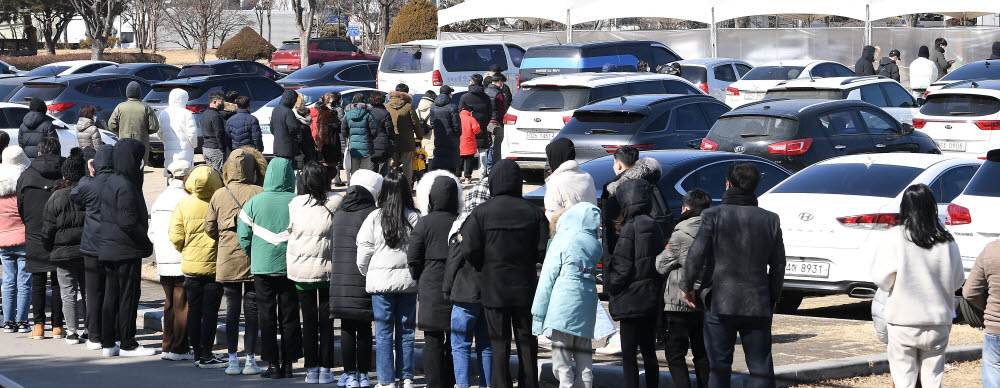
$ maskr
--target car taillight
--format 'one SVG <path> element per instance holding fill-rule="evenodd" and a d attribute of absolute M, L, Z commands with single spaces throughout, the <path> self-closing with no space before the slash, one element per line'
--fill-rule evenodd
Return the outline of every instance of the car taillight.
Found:
<path fill-rule="evenodd" d="M 912 121 L 912 126 L 917 129 L 921 129 L 926 125 L 927 121 L 928 120 L 923 119 L 913 118 Z"/>
<path fill-rule="evenodd" d="M 515 157 L 508 157 L 505 159 L 512 160 L 516 160 L 519 158 Z"/>
<path fill-rule="evenodd" d="M 564 125 L 569 122 L 572 118 L 572 116 L 564 116 L 563 119 Z"/>
<path fill-rule="evenodd" d="M 767 146 L 768 151 L 773 154 L 790 155 L 801 155 L 807 152 L 814 140 L 810 138 L 805 139 L 800 139 L 776 143 L 771 144 Z"/>
<path fill-rule="evenodd" d="M 64 111 L 76 105 L 76 103 L 72 102 L 67 102 L 65 103 L 59 103 L 51 104 L 47 106 L 47 111 L 51 113 L 59 113 Z"/>
<path fill-rule="evenodd" d="M 946 225 L 963 225 L 971 223 L 971 214 L 968 208 L 959 205 L 953 204 L 949 204 L 947 208 Z"/>
<path fill-rule="evenodd" d="M 873 214 L 868 214 L 842 217 L 838 217 L 837 221 L 845 227 L 860 229 L 874 229 L 878 228 L 883 229 L 887 229 L 897 225 L 899 218 L 899 214 L 891 213 L 875 213 Z"/>
<path fill-rule="evenodd" d="M 1000 130 L 1000 120 L 979 120 L 974 122 L 976 126 L 983 130 Z"/>
<path fill-rule="evenodd" d="M 606 152 L 610 154 L 614 154 L 619 146 L 620 145 L 603 145 L 602 147 L 604 148 Z"/>
<path fill-rule="evenodd" d="M 719 145 L 715 142 L 707 139 L 702 139 L 700 146 L 700 149 L 704 150 L 713 151 L 717 150 Z"/>
<path fill-rule="evenodd" d="M 517 120 L 517 116 L 510 114 L 505 114 L 504 117 L 504 124 L 507 125 L 511 125 L 516 124 Z"/>
<path fill-rule="evenodd" d="M 289 90 L 296 90 L 301 89 L 304 87 L 302 86 L 297 85 L 295 86 L 285 86 L 284 89 Z"/>
<path fill-rule="evenodd" d="M 697 86 L 699 88 L 707 94 L 709 93 L 709 89 L 707 83 L 698 83 Z"/>
<path fill-rule="evenodd" d="M 930 93 L 931 95 L 931 91 L 930 90 L 926 90 L 924 94 L 924 95 L 925 100 Z"/>
<path fill-rule="evenodd" d="M 727 95 L 732 96 L 738 96 L 741 94 L 740 93 L 739 89 L 731 87 L 727 87 L 726 92 Z"/>
<path fill-rule="evenodd" d="M 443 84 L 443 80 L 441 74 L 439 70 L 434 70 L 432 73 L 432 85 L 435 86 L 442 86 Z"/>
<path fill-rule="evenodd" d="M 516 78 L 516 82 L 518 86 L 519 88 L 521 84 L 521 76 L 519 73 Z"/>
<path fill-rule="evenodd" d="M 187 109 L 192 112 L 198 114 L 202 113 L 208 108 L 208 104 L 190 104 L 186 106 L 186 110 Z"/>

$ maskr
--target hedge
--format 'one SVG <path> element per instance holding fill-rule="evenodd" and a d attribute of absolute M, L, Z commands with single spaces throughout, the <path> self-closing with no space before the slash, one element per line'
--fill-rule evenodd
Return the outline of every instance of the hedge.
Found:
<path fill-rule="evenodd" d="M 6 56 L 0 57 L 0 60 L 9 64 L 20 70 L 31 70 L 41 66 L 57 62 L 76 60 L 91 60 L 91 53 L 74 53 L 72 54 L 46 55 L 24 56 Z M 146 53 L 116 52 L 105 52 L 103 56 L 104 60 L 115 62 L 120 64 L 127 63 L 165 63 L 166 59 L 163 55 L 158 54 Z"/>
<path fill-rule="evenodd" d="M 261 59 L 270 59 L 272 54 L 276 49 L 275 47 L 250 27 L 244 27 L 242 30 L 218 47 L 215 55 L 220 59 L 232 59 L 254 61 Z"/>
<path fill-rule="evenodd" d="M 406 43 L 414 40 L 427 39 L 435 39 L 437 34 L 437 8 L 428 0 L 411 0 L 401 8 L 389 31 L 386 44 Z"/>

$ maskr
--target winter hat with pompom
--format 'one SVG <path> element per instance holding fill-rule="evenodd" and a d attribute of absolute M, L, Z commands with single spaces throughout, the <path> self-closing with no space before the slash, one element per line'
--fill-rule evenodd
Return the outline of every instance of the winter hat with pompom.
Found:
<path fill-rule="evenodd" d="M 78 181 L 84 177 L 87 173 L 86 163 L 83 156 L 83 151 L 79 148 L 72 148 L 70 155 L 64 162 L 61 168 L 61 172 L 65 180 L 72 181 Z"/>

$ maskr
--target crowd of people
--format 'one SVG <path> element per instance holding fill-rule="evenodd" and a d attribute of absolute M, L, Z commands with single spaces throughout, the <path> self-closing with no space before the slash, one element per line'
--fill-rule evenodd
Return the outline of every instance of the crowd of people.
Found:
<path fill-rule="evenodd" d="M 593 386 L 593 341 L 607 312 L 597 296 L 599 278 L 608 296 L 610 317 L 618 322 L 625 387 L 658 387 L 657 336 L 663 336 L 670 375 L 677 386 L 691 386 L 686 355 L 693 352 L 697 387 L 729 387 L 737 333 L 741 339 L 753 386 L 775 386 L 771 347 L 771 319 L 784 282 L 785 257 L 779 216 L 758 207 L 755 193 L 761 174 L 752 163 L 733 164 L 727 172 L 725 194 L 717 207 L 704 189 L 685 193 L 681 215 L 664 214 L 656 202 L 662 167 L 627 144 L 614 151 L 614 179 L 603 184 L 599 198 L 593 177 L 579 169 L 572 140 L 556 139 L 545 148 L 550 174 L 543 209 L 522 198 L 522 172 L 515 162 L 498 158 L 505 111 L 511 97 L 500 72 L 471 76 L 469 91 L 455 104 L 450 86 L 427 92 L 415 107 L 405 84 L 389 94 L 356 95 L 345 107 L 338 92 L 325 95 L 309 108 L 299 92 L 285 91 L 271 117 L 274 159 L 264 158 L 259 121 L 248 113 L 249 99 L 214 91 L 199 121 L 184 107 L 188 96 L 181 88 L 170 92 L 169 107 L 157 115 L 128 88 L 129 100 L 116 108 L 108 125 L 120 136 L 117 144 L 101 144 L 90 109 L 82 109 L 77 147 L 65 158 L 41 100 L 31 100 L 16 146 L 0 131 L 0 256 L 3 266 L 4 332 L 28 332 L 31 339 L 45 339 L 48 319 L 52 336 L 112 356 L 151 356 L 157 353 L 135 339 L 142 259 L 153 256 L 165 296 L 161 359 L 193 362 L 200 368 L 271 378 L 293 378 L 293 363 L 304 358 L 306 382 L 369 388 L 374 343 L 376 387 L 413 387 L 415 330 L 424 332 L 423 367 L 428 387 L 513 387 L 538 387 L 538 342 L 551 344 L 553 371 L 562 387 Z M 891 372 L 898 387 L 939 386 L 954 303 L 953 294 L 963 283 L 962 264 L 952 237 L 940 223 L 932 190 L 920 184 L 905 190 L 900 224 L 884 242 L 871 274 L 886 295 L 883 301 Z M 159 132 L 164 143 L 167 186 L 148 210 L 142 188 L 150 134 Z M 992 313 L 999 308 L 983 299 L 991 266 L 978 262 L 965 295 Z M 221 298 L 226 299 L 226 355 L 213 353 Z M 344 373 L 334 379 L 334 333 L 337 320 Z M 193 164 L 198 128 L 204 139 L 204 165 Z M 512 342 L 519 360 L 516 377 L 509 370 Z M 347 175 L 347 190 L 335 193 L 342 171 Z M 240 359 L 240 321 L 244 323 L 242 365 Z M 639 353 L 646 373 L 639 374 Z"/>
<path fill-rule="evenodd" d="M 923 98 L 924 94 L 931 84 L 946 76 L 956 61 L 947 59 L 944 55 L 949 42 L 943 38 L 936 38 L 931 49 L 926 46 L 920 46 L 916 58 L 909 64 L 909 85 L 914 95 Z M 861 57 L 856 61 L 854 69 L 857 76 L 868 76 L 877 75 L 886 77 L 900 82 L 900 72 L 897 62 L 901 60 L 901 54 L 899 50 L 895 49 L 890 50 L 887 56 L 879 58 L 875 67 L 876 60 L 881 49 L 877 46 L 867 45 L 863 47 Z M 991 53 L 987 60 L 1000 59 L 1000 40 L 992 44 Z"/>

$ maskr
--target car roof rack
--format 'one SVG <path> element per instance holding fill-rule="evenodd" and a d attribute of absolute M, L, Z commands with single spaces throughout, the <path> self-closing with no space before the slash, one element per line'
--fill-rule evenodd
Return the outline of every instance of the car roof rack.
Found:
<path fill-rule="evenodd" d="M 878 75 L 873 75 L 869 76 L 852 77 L 841 81 L 840 85 L 845 85 L 858 82 L 875 79 L 887 79 L 889 78 L 884 76 Z"/>

